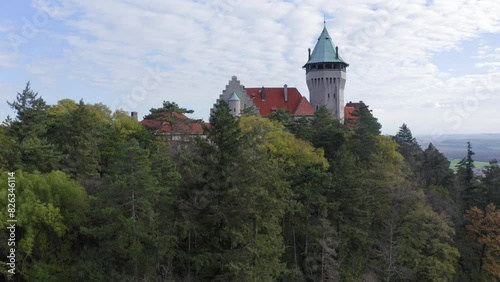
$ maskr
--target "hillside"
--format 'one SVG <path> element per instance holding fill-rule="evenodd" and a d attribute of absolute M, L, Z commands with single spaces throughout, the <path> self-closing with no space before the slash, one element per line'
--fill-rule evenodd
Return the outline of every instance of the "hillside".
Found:
<path fill-rule="evenodd" d="M 453 135 L 445 135 L 438 138 L 429 135 L 427 136 L 421 136 L 417 137 L 418 143 L 425 149 L 431 141 L 448 159 L 461 159 L 465 156 L 467 148 L 467 142 L 471 141 L 472 149 L 475 153 L 474 160 L 480 162 L 487 162 L 493 159 L 500 159 L 500 134 L 455 134 Z"/>

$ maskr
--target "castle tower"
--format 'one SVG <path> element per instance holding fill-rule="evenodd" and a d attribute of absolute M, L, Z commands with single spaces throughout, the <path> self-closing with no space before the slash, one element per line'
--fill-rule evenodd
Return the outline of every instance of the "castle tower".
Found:
<path fill-rule="evenodd" d="M 325 105 L 337 119 L 344 120 L 344 89 L 346 81 L 346 69 L 348 65 L 340 56 L 338 52 L 338 47 L 335 46 L 325 26 L 312 53 L 309 48 L 308 62 L 303 67 L 306 71 L 306 80 L 310 95 L 309 101 L 316 111 L 321 105 Z"/>
<path fill-rule="evenodd" d="M 241 101 L 239 97 L 236 93 L 237 92 L 233 92 L 233 93 L 229 99 L 228 102 L 229 107 L 232 115 L 235 116 L 235 117 L 240 115 L 241 109 Z"/>

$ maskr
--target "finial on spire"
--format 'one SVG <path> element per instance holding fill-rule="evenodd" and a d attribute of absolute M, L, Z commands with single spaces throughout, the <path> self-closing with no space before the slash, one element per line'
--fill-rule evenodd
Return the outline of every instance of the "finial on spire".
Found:
<path fill-rule="evenodd" d="M 324 26 L 326 29 L 326 15 L 324 12 Z"/>

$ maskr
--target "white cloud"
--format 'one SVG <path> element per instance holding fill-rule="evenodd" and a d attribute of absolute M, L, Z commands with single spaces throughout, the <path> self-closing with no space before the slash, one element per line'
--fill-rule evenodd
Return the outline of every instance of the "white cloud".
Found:
<path fill-rule="evenodd" d="M 303 95 L 308 96 L 304 72 L 301 68 L 307 58 L 307 48 L 313 48 L 323 24 L 323 14 L 332 19 L 326 24 L 342 56 L 349 64 L 345 101 L 363 100 L 373 108 L 387 133 L 395 133 L 399 125 L 406 121 L 414 132 L 428 133 L 434 127 L 442 127 L 447 133 L 486 130 L 477 125 L 482 119 L 492 117 L 495 95 L 480 101 L 481 115 L 470 114 L 467 118 L 477 122 L 462 122 L 459 128 L 450 127 L 449 117 L 443 117 L 443 109 L 450 109 L 471 95 L 479 81 L 487 81 L 498 95 L 500 80 L 483 79 L 498 71 L 498 51 L 495 43 L 486 42 L 479 48 L 475 58 L 475 66 L 485 71 L 481 74 L 472 73 L 473 66 L 462 65 L 464 69 L 471 68 L 471 75 L 457 76 L 441 71 L 433 60 L 433 55 L 448 50 L 460 50 L 462 42 L 469 40 L 479 40 L 484 33 L 500 33 L 500 2 L 493 0 L 436 1 L 429 5 L 424 1 L 355 0 L 338 5 L 326 0 L 268 1 L 264 0 L 246 1 L 241 0 L 195 1 L 92 1 L 58 0 L 61 4 L 50 14 L 55 22 L 64 26 L 65 32 L 47 27 L 59 55 L 32 61 L 26 69 L 31 75 L 45 79 L 47 89 L 56 89 L 57 82 L 78 83 L 100 89 L 107 94 L 100 98 L 108 105 L 136 110 L 142 115 L 150 108 L 160 105 L 162 100 L 174 100 L 183 106 L 195 109 L 195 116 L 206 118 L 212 105 L 232 75 L 237 75 L 245 86 L 280 86 L 286 83 L 299 88 Z M 149 75 L 148 69 L 160 69 L 164 74 L 159 82 L 139 95 L 137 91 Z M 47 10 L 48 0 L 36 0 L 34 6 L 41 10 Z"/>
<path fill-rule="evenodd" d="M 0 53 L 0 68 L 11 68 L 15 67 L 15 62 L 17 55 L 13 53 L 10 53 L 5 51 Z"/>

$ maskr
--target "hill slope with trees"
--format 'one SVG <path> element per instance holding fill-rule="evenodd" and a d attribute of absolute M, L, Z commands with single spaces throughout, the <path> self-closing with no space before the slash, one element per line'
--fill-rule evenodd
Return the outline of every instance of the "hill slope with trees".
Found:
<path fill-rule="evenodd" d="M 500 169 L 495 159 L 486 167 L 484 179 L 474 176 L 474 151 L 470 143 L 454 174 L 449 168 L 449 160 L 431 143 L 422 149 L 405 123 L 393 137 L 380 135 L 381 126 L 367 107 L 355 112 L 357 122 L 345 125 L 334 119 L 326 108 L 319 108 L 313 118 L 293 120 L 287 112 L 279 111 L 268 119 L 253 115 L 233 117 L 224 102 L 217 105 L 203 136 L 176 142 L 163 135 L 153 135 L 136 120 L 123 111 L 112 112 L 106 105 L 63 100 L 50 106 L 28 86 L 9 104 L 16 112 L 16 117 L 8 120 L 0 127 L 0 183 L 7 183 L 8 172 L 15 172 L 17 186 L 16 275 L 9 275 L 7 264 L 1 263 L 0 274 L 15 281 L 496 281 L 500 278 L 499 234 L 500 230 Z M 7 187 L 0 190 L 0 202 L 7 207 Z M 4 211 L 0 215 L 0 228 L 6 231 L 7 215 Z M 9 251 L 7 244 L 1 244 L 2 263 Z M 166 107 L 175 103 L 165 102 L 164 107 L 151 110 L 151 118 Z M 0 241 L 7 242 L 8 232 L 0 232 Z"/>

